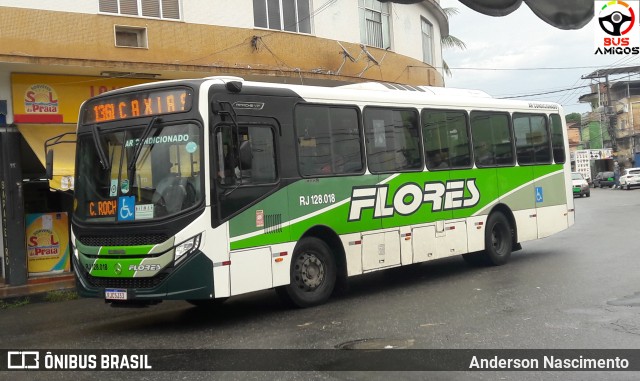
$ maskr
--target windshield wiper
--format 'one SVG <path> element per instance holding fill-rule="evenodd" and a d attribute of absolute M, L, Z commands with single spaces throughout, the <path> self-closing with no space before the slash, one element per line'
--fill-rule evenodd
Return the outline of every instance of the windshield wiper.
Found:
<path fill-rule="evenodd" d="M 130 160 L 128 164 L 128 169 L 131 170 L 135 167 L 136 163 L 141 151 L 145 141 L 148 137 L 154 125 L 159 121 L 161 121 L 161 118 L 154 116 L 149 123 L 145 128 L 141 137 L 137 144 L 136 144 L 134 153 Z"/>
<path fill-rule="evenodd" d="M 111 168 L 111 164 L 109 161 L 99 140 L 100 140 L 97 124 L 94 124 L 91 131 L 93 137 L 93 141 L 103 170 L 108 170 Z"/>

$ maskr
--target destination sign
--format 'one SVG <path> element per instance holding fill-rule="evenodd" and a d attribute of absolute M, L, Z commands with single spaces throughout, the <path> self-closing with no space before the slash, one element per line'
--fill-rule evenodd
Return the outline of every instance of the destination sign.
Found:
<path fill-rule="evenodd" d="M 113 198 L 112 200 L 92 201 L 88 203 L 88 217 L 112 217 L 116 215 L 117 211 L 117 200 Z"/>
<path fill-rule="evenodd" d="M 166 114 L 189 111 L 192 103 L 192 95 L 191 91 L 185 88 L 175 88 L 171 89 L 162 89 L 148 90 L 124 94 L 116 96 L 89 100 L 84 106 L 84 113 L 82 117 L 82 122 L 88 124 L 99 123 L 122 120 L 133 118 Z"/>

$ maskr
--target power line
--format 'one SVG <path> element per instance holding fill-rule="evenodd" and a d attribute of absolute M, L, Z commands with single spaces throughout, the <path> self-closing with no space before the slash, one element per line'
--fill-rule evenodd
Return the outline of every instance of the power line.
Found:
<path fill-rule="evenodd" d="M 591 86 L 590 84 L 578 86 L 573 85 L 581 80 L 579 78 L 571 87 L 554 90 L 547 91 L 535 93 L 531 93 L 496 97 L 498 99 L 510 99 L 527 97 L 543 95 L 559 93 L 567 91 L 575 91 L 575 90 Z M 627 74 L 627 78 L 634 76 L 640 76 L 640 73 L 636 73 L 628 75 Z M 563 103 L 559 100 L 565 101 L 566 96 L 562 96 L 556 103 Z M 568 98 L 570 98 L 572 94 L 571 94 Z"/>
<path fill-rule="evenodd" d="M 504 68 L 472 67 L 450 67 L 451 70 L 465 70 L 488 71 L 526 71 L 549 70 L 566 70 L 587 69 L 602 68 L 602 64 L 598 66 L 578 66 L 556 67 L 541 67 L 519 68 Z"/>
<path fill-rule="evenodd" d="M 514 96 L 506 97 L 500 97 L 496 99 L 510 99 L 527 97 L 541 95 L 551 94 L 556 93 L 573 90 L 581 88 L 590 87 L 590 85 L 585 85 L 581 86 L 552 91 L 537 93 Z"/>

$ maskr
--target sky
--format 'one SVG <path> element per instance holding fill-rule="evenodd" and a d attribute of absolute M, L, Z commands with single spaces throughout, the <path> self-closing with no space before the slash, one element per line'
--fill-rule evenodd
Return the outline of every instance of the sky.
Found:
<path fill-rule="evenodd" d="M 443 49 L 443 56 L 452 72 L 452 77 L 445 76 L 445 85 L 449 87 L 479 89 L 495 97 L 504 97 L 533 94 L 561 90 L 591 84 L 591 80 L 584 80 L 580 78 L 600 68 L 622 67 L 640 65 L 640 58 L 632 55 L 596 55 L 594 42 L 595 28 L 599 28 L 596 17 L 580 30 L 560 30 L 542 21 L 523 3 L 520 8 L 507 16 L 499 17 L 487 16 L 472 10 L 456 0 L 441 0 L 440 5 L 444 8 L 455 7 L 460 12 L 450 17 L 450 34 L 462 40 L 468 46 L 464 51 L 453 48 Z M 591 111 L 588 104 L 578 102 L 579 97 L 590 92 L 589 87 L 542 95 L 531 95 L 522 99 L 562 103 L 566 113 Z M 499 70 L 495 69 L 536 69 L 532 70 Z M 552 70 L 543 68 L 564 68 Z"/>

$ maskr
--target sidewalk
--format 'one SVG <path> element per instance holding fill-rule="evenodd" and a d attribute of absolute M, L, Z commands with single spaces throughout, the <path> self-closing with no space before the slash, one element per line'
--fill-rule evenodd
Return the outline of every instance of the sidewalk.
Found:
<path fill-rule="evenodd" d="M 32 302 L 44 299 L 48 292 L 60 290 L 75 290 L 75 277 L 73 273 L 68 274 L 42 277 L 28 279 L 27 285 L 17 286 L 10 286 L 4 283 L 4 279 L 0 279 L 0 301 L 9 302 L 13 300 L 18 300 L 27 298 Z"/>

